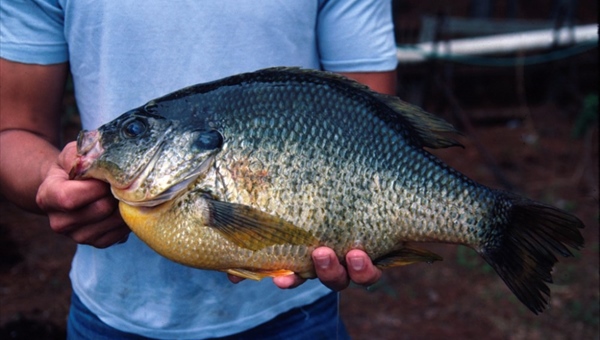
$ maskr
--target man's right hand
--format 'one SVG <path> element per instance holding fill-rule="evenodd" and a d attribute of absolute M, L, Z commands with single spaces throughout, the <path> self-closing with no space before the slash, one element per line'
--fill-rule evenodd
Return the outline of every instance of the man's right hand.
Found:
<path fill-rule="evenodd" d="M 69 172 L 76 159 L 76 142 L 68 143 L 58 157 L 56 164 L 52 165 L 37 192 L 36 201 L 40 208 L 48 215 L 51 228 L 57 233 L 66 235 L 81 244 L 87 244 L 100 248 L 104 248 L 121 241 L 125 240 L 130 230 L 121 219 L 118 207 L 118 201 L 112 196 L 108 184 L 97 180 L 69 180 Z"/>

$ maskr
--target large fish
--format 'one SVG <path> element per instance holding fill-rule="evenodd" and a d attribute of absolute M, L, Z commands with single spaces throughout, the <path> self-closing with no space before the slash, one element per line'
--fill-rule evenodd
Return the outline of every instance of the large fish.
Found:
<path fill-rule="evenodd" d="M 584 245 L 579 229 L 584 226 L 579 219 L 559 209 L 507 192 L 495 190 L 479 184 L 450 168 L 423 148 L 442 148 L 459 144 L 446 135 L 455 131 L 450 124 L 394 97 L 378 94 L 357 83 L 330 73 L 290 68 L 271 68 L 184 88 L 129 111 L 95 131 L 82 131 L 78 139 L 78 158 L 71 174 L 72 179 L 94 178 L 107 181 L 120 204 L 121 215 L 133 232 L 153 249 L 169 259 L 193 267 L 222 271 L 252 279 L 296 273 L 308 279 L 315 276 L 310 254 L 318 246 L 332 247 L 342 262 L 348 250 L 358 248 L 367 252 L 375 264 L 381 268 L 442 259 L 436 254 L 410 246 L 406 242 L 441 242 L 471 246 L 493 267 L 519 299 L 536 314 L 547 306 L 552 267 L 557 261 L 554 253 L 571 257 L 570 247 L 578 249 Z"/>

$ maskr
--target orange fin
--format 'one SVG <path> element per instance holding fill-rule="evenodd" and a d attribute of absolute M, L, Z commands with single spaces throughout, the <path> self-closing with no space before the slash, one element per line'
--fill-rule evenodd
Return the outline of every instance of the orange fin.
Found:
<path fill-rule="evenodd" d="M 275 270 L 267 270 L 253 271 L 245 269 L 229 269 L 225 271 L 229 274 L 245 278 L 254 280 L 259 281 L 266 277 L 272 277 L 285 276 L 294 274 L 294 272 L 290 270 L 283 269 Z"/>
<path fill-rule="evenodd" d="M 424 249 L 415 248 L 404 246 L 403 247 L 386 254 L 378 258 L 373 261 L 376 266 L 381 269 L 397 266 L 402 266 L 420 262 L 425 262 L 430 263 L 436 261 L 442 261 L 442 257 L 434 253 Z"/>
<path fill-rule="evenodd" d="M 229 240 L 240 247 L 252 250 L 259 250 L 268 246 L 280 244 L 303 245 L 316 245 L 319 241 L 310 233 L 281 218 L 266 213 L 254 208 L 243 205 L 207 199 L 209 209 L 210 219 L 207 226 L 213 227 Z"/>

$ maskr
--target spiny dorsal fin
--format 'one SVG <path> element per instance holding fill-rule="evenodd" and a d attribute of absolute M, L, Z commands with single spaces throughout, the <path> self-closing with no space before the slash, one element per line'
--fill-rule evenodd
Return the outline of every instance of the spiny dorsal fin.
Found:
<path fill-rule="evenodd" d="M 418 107 L 405 102 L 394 96 L 381 94 L 371 90 L 366 86 L 337 73 L 294 67 L 271 67 L 252 72 L 239 74 L 211 82 L 188 87 L 154 100 L 153 103 L 160 103 L 200 93 L 208 92 L 222 86 L 235 85 L 244 83 L 263 82 L 296 81 L 317 84 L 325 84 L 340 91 L 342 95 L 358 96 L 374 105 L 377 109 L 372 112 L 387 123 L 386 124 L 405 137 L 412 144 L 419 147 L 442 148 L 462 145 L 444 134 L 458 134 L 458 132 L 452 125 L 441 118 L 427 112 Z"/>
<path fill-rule="evenodd" d="M 307 245 L 307 246 L 316 245 L 318 241 L 310 232 L 300 228 L 289 222 L 251 207 L 243 205 L 207 199 L 210 217 L 208 222 L 208 226 L 213 227 L 226 238 L 240 247 L 252 250 L 259 250 L 269 246 L 278 244 Z"/>
<path fill-rule="evenodd" d="M 326 83 L 336 83 L 347 89 L 360 92 L 384 105 L 390 110 L 377 110 L 376 114 L 395 130 L 406 137 L 417 146 L 437 149 L 455 146 L 462 146 L 459 142 L 444 134 L 460 134 L 452 125 L 443 119 L 427 112 L 396 97 L 375 92 L 363 84 L 336 73 L 291 67 L 274 67 L 256 71 L 255 74 L 264 75 L 280 74 L 285 75 L 294 75 L 307 78 L 318 79 Z"/>

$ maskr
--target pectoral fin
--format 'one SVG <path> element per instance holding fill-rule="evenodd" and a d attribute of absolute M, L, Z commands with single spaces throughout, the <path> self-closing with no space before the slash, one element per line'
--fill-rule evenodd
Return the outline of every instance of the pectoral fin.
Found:
<path fill-rule="evenodd" d="M 207 203 L 210 217 L 208 222 L 208 226 L 213 227 L 226 238 L 240 247 L 252 250 L 259 250 L 268 246 L 280 244 L 303 245 L 317 245 L 318 241 L 310 232 L 306 231 L 283 219 L 266 213 L 251 207 L 239 204 L 230 203 L 207 199 Z"/>
<path fill-rule="evenodd" d="M 442 257 L 434 253 L 424 249 L 415 248 L 404 246 L 403 247 L 393 251 L 378 258 L 373 261 L 376 266 L 381 269 L 397 266 L 407 265 L 419 262 L 425 262 L 430 263 L 436 261 L 442 261 Z"/>

